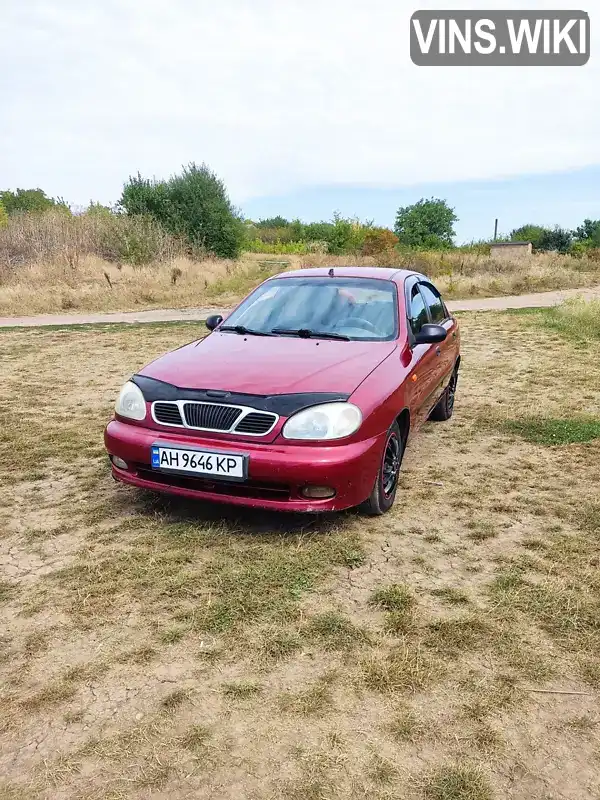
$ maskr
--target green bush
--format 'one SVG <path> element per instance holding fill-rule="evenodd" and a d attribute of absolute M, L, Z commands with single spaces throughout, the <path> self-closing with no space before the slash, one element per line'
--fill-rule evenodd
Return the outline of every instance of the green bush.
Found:
<path fill-rule="evenodd" d="M 0 227 L 6 227 L 8 224 L 8 215 L 4 206 L 0 201 Z"/>
<path fill-rule="evenodd" d="M 258 252 L 313 252 L 317 249 L 336 254 L 361 253 L 366 233 L 373 227 L 369 224 L 362 224 L 358 220 L 345 218 L 335 212 L 332 221 L 322 221 L 305 224 L 298 220 L 288 222 L 281 216 L 262 221 L 256 225 L 248 226 L 246 249 Z M 302 242 L 307 246 L 303 249 L 298 246 Z M 257 243 L 262 242 L 262 246 Z"/>
<path fill-rule="evenodd" d="M 57 201 L 52 198 L 47 197 L 44 191 L 40 189 L 23 189 L 17 188 L 15 192 L 10 190 L 0 191 L 0 202 L 4 207 L 8 215 L 20 213 L 37 213 L 46 211 L 52 209 L 57 205 Z"/>
<path fill-rule="evenodd" d="M 586 243 L 579 241 L 573 241 L 571 245 L 569 253 L 573 256 L 579 258 L 586 256 L 588 252 L 591 248 Z"/>
<path fill-rule="evenodd" d="M 398 237 L 390 230 L 386 228 L 373 228 L 366 231 L 362 246 L 362 254 L 366 256 L 377 255 L 392 249 L 398 244 Z"/>
<path fill-rule="evenodd" d="M 591 247 L 600 248 L 600 220 L 585 219 L 581 226 L 572 232 L 573 237 L 584 247 Z"/>
<path fill-rule="evenodd" d="M 562 254 L 568 253 L 571 247 L 572 241 L 572 235 L 570 231 L 557 226 L 553 229 L 548 229 L 543 232 L 539 240 L 535 249 L 541 252 L 555 251 Z"/>
<path fill-rule="evenodd" d="M 318 242 L 327 244 L 327 251 L 334 255 L 353 254 L 361 252 L 366 233 L 372 227 L 369 223 L 363 224 L 357 219 L 344 218 L 339 212 L 335 212 L 331 222 L 324 221 L 303 225 L 298 222 L 292 223 L 292 229 L 300 239 L 306 242 Z"/>
<path fill-rule="evenodd" d="M 545 252 L 554 251 L 564 254 L 569 252 L 572 244 L 572 232 L 557 226 L 553 228 L 548 228 L 543 226 L 531 224 L 526 224 L 512 231 L 510 235 L 510 241 L 528 241 L 532 243 L 534 252 Z"/>
<path fill-rule="evenodd" d="M 114 213 L 111 208 L 102 204 L 98 202 L 90 201 L 89 205 L 85 211 L 85 214 L 95 217 L 100 217 L 107 218 L 112 217 Z"/>
<path fill-rule="evenodd" d="M 255 228 L 251 232 L 250 239 L 255 239 L 263 242 L 266 244 L 285 243 L 289 243 L 293 241 L 301 241 L 294 238 L 292 228 L 288 226 L 286 227 L 271 227 Z"/>
<path fill-rule="evenodd" d="M 352 221 L 344 218 L 337 212 L 334 215 L 330 236 L 328 240 L 328 249 L 331 254 L 343 254 L 356 251 L 362 244 L 357 235 L 358 229 L 354 228 Z"/>
<path fill-rule="evenodd" d="M 163 226 L 165 230 L 187 242 L 191 248 L 202 248 L 222 258 L 237 258 L 243 246 L 245 237 L 244 224 L 230 202 L 223 182 L 204 164 L 199 167 L 193 163 L 183 168 L 182 174 L 173 176 L 167 181 L 147 180 L 138 175 L 130 178 L 123 191 L 120 205 L 128 214 L 150 216 Z"/>
<path fill-rule="evenodd" d="M 290 222 L 286 219 L 281 216 L 275 216 L 277 217 L 262 219 L 256 223 L 256 227 L 269 229 L 272 228 L 287 228 L 290 226 Z"/>
<path fill-rule="evenodd" d="M 297 254 L 301 255 L 308 254 L 311 250 L 310 243 L 304 242 L 283 242 L 279 241 L 271 242 L 265 242 L 260 239 L 253 239 L 245 243 L 245 250 L 249 252 L 269 254 Z"/>

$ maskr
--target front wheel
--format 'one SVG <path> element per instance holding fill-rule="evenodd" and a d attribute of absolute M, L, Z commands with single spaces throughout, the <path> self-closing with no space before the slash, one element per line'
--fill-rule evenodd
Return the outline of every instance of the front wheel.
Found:
<path fill-rule="evenodd" d="M 394 502 L 398 485 L 399 475 L 405 448 L 405 440 L 396 421 L 394 422 L 388 432 L 379 471 L 372 492 L 368 499 L 361 504 L 360 509 L 363 513 L 372 516 L 378 516 L 383 514 L 391 508 Z"/>

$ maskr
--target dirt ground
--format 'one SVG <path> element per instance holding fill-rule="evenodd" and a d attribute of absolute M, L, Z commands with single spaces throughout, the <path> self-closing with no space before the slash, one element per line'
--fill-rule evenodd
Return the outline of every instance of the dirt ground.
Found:
<path fill-rule="evenodd" d="M 112 483 L 102 445 L 102 430 L 120 386 L 142 363 L 198 335 L 197 324 L 0 332 L 0 481 L 4 492 L 0 518 L 0 798 L 102 799 L 395 800 L 597 800 L 600 796 L 600 526 L 600 440 L 591 434 L 600 399 L 600 348 L 597 341 L 578 342 L 541 327 L 535 314 L 486 313 L 462 315 L 463 359 L 455 417 L 448 423 L 428 424 L 408 448 L 396 507 L 376 521 L 350 512 L 323 519 L 242 511 L 152 496 Z"/>

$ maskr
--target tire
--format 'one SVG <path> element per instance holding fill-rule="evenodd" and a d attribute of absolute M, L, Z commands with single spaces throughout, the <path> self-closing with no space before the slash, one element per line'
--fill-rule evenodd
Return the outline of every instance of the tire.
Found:
<path fill-rule="evenodd" d="M 455 367 L 449 384 L 438 402 L 429 415 L 429 420 L 434 421 L 445 421 L 451 418 L 453 413 L 458 377 L 458 367 Z"/>
<path fill-rule="evenodd" d="M 373 489 L 369 498 L 359 506 L 361 512 L 370 516 L 378 516 L 387 512 L 393 506 L 398 486 L 398 480 L 406 443 L 397 422 L 394 422 L 388 431 L 382 457 L 381 463 Z"/>

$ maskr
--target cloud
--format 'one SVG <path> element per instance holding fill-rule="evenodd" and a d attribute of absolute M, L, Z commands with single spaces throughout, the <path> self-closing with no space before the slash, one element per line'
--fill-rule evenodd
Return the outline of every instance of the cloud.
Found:
<path fill-rule="evenodd" d="M 408 42 L 409 18 L 415 9 L 398 0 L 371 0 L 370 4 L 337 0 L 219 0 L 143 0 L 4 0 L 0 45 L 0 174 L 4 186 L 38 186 L 75 203 L 118 198 L 123 181 L 134 172 L 165 177 L 190 160 L 205 161 L 226 181 L 235 202 L 314 185 L 357 185 L 389 187 L 419 183 L 479 179 L 577 168 L 600 163 L 600 106 L 594 101 L 600 81 L 593 10 L 600 11 L 600 0 L 586 4 L 592 20 L 592 58 L 585 68 L 428 68 L 411 65 Z M 535 1 L 526 8 L 577 8 L 579 3 Z M 493 8 L 495 4 L 461 2 L 461 8 Z M 453 7 L 449 2 L 421 3 L 421 8 Z M 523 8 L 523 4 L 504 3 L 503 7 Z"/>

